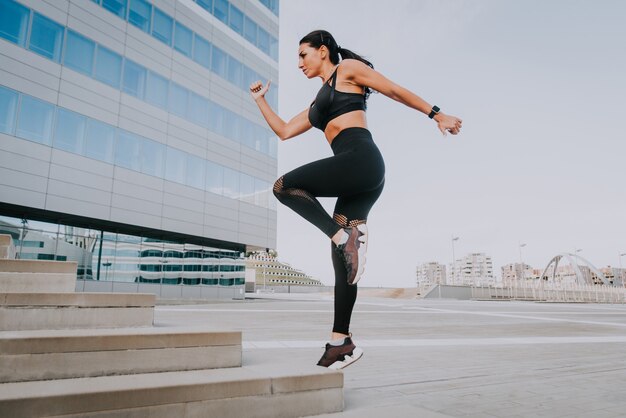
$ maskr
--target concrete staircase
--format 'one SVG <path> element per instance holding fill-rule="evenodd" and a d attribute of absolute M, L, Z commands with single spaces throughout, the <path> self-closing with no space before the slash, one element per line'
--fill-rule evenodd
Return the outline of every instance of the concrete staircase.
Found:
<path fill-rule="evenodd" d="M 241 332 L 213 331 L 195 328 L 153 327 L 155 296 L 150 294 L 73 293 L 77 263 L 65 262 L 0 259 L 0 417 L 193 417 L 300 417 L 341 411 L 343 407 L 343 373 L 312 366 L 288 367 L 281 363 L 253 366 L 242 366 Z M 10 257 L 14 253 L 0 235 L 0 253 Z"/>

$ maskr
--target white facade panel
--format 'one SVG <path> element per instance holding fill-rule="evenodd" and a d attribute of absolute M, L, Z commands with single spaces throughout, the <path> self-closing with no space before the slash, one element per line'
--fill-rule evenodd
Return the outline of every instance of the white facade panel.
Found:
<path fill-rule="evenodd" d="M 75 179 L 75 181 L 80 182 L 81 180 L 80 176 L 87 173 L 91 173 L 99 176 L 108 177 L 110 182 L 114 171 L 114 169 L 111 165 L 80 156 L 60 150 L 54 149 L 51 156 L 51 163 L 54 164 L 73 168 L 81 171 Z"/>
<path fill-rule="evenodd" d="M 45 179 L 48 177 L 49 167 L 47 163 L 42 164 L 40 160 L 9 152 L 2 152 L 0 155 L 0 167 L 9 170 L 37 176 Z"/>
<path fill-rule="evenodd" d="M 162 192 L 157 190 L 145 187 L 139 184 L 117 180 L 113 180 L 113 193 L 120 196 L 121 200 L 125 197 L 134 198 L 160 205 L 162 204 L 163 198 Z"/>
<path fill-rule="evenodd" d="M 31 207 L 45 207 L 46 194 L 39 192 L 25 189 L 18 186 L 6 185 L 0 184 L 0 202 L 10 202 L 15 205 Z"/>
<path fill-rule="evenodd" d="M 50 167 L 50 171 L 49 178 L 70 184 L 75 184 L 79 183 L 99 193 L 111 193 L 113 188 L 112 185 L 113 183 L 110 176 L 104 176 L 87 172 L 73 168 L 52 164 Z"/>
<path fill-rule="evenodd" d="M 87 182 L 86 185 L 79 185 L 72 183 L 57 180 L 53 179 L 49 179 L 47 192 L 49 196 L 54 196 L 79 201 L 88 202 L 105 207 L 108 207 L 111 203 L 111 193 L 91 187 Z M 50 205 L 50 200 L 48 200 L 47 205 Z"/>
<path fill-rule="evenodd" d="M 67 0 L 50 1 L 42 0 L 24 0 L 19 2 L 27 6 L 37 12 L 53 19 L 64 24 L 66 23 L 68 9 L 69 7 L 69 1 Z"/>
<path fill-rule="evenodd" d="M 116 165 L 114 176 L 115 181 L 120 181 L 133 184 L 150 189 L 160 192 L 164 191 L 163 190 L 163 180 L 158 178 L 140 173 L 117 166 Z"/>
<path fill-rule="evenodd" d="M 140 225 L 148 228 L 161 229 L 161 216 L 140 211 L 123 209 L 124 208 L 111 207 L 111 214 L 110 218 L 123 223 L 133 225 Z"/>
<path fill-rule="evenodd" d="M 8 155 L 1 157 L 6 159 L 1 161 L 8 161 L 15 157 L 10 154 L 14 154 L 27 157 L 37 161 L 31 162 L 35 165 L 40 166 L 38 170 L 45 170 L 46 173 L 48 168 L 40 165 L 43 163 L 49 163 L 51 158 L 52 150 L 51 148 L 34 142 L 26 141 L 4 134 L 0 134 L 0 150 L 7 152 Z M 42 171 L 33 171 L 33 173 L 39 173 Z"/>
<path fill-rule="evenodd" d="M 125 30 L 127 26 L 126 22 L 116 19 L 111 19 L 109 14 L 102 14 L 103 11 L 101 7 L 88 0 L 85 0 L 78 3 L 73 2 L 70 6 L 70 14 L 68 18 L 68 27 L 80 33 L 86 34 L 91 39 L 101 44 L 119 54 L 123 54 L 126 35 Z"/>
<path fill-rule="evenodd" d="M 45 193 L 47 188 L 47 178 L 40 176 L 12 169 L 5 168 L 4 166 L 0 166 L 0 184 L 7 186 L 13 186 L 30 191 L 41 193 Z M 4 196 L 1 196 L 0 200 L 3 200 Z"/>
<path fill-rule="evenodd" d="M 182 209 L 189 213 L 189 216 L 194 216 L 197 214 L 201 214 L 199 220 L 193 220 L 193 222 L 202 223 L 202 216 L 205 202 L 192 199 L 186 197 L 173 195 L 168 193 L 164 193 L 163 198 L 164 216 L 177 218 L 178 216 L 171 215 L 171 209 Z M 188 215 L 181 212 L 180 217 L 185 220 Z M 170 210 L 167 215 L 165 210 L 166 206 Z"/>
<path fill-rule="evenodd" d="M 72 213 L 76 215 L 98 219 L 105 219 L 109 217 L 110 209 L 110 205 L 99 205 L 91 202 L 71 199 L 64 197 L 47 194 L 45 209 L 50 211 L 66 213 L 68 208 L 72 208 Z"/>
<path fill-rule="evenodd" d="M 112 195 L 111 204 L 112 208 L 121 209 L 143 213 L 147 215 L 152 215 L 159 218 L 161 217 L 163 205 L 160 203 L 155 203 L 151 201 L 120 194 L 113 193 Z M 143 224 L 140 220 L 137 224 Z"/>

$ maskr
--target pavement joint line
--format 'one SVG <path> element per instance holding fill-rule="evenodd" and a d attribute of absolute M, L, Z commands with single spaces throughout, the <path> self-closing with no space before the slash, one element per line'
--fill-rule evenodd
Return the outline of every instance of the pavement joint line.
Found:
<path fill-rule="evenodd" d="M 232 313 L 236 312 L 243 313 L 325 313 L 332 311 L 332 307 L 325 309 L 231 309 L 209 308 L 174 308 L 163 306 L 156 306 L 155 309 L 170 312 L 217 312 Z M 415 308 L 407 310 L 363 310 L 358 308 L 353 311 L 360 313 L 393 314 L 421 313 L 430 314 L 463 314 L 468 313 L 490 315 L 532 314 L 537 315 L 552 313 L 545 311 L 532 311 L 528 312 L 520 311 L 512 311 L 505 314 L 504 313 L 485 311 L 440 311 L 437 309 L 426 308 L 423 312 L 413 312 Z M 552 314 L 559 315 L 626 315 L 626 310 L 622 313 L 586 312 L 557 312 Z"/>
<path fill-rule="evenodd" d="M 356 342 L 359 346 L 372 348 L 403 347 L 464 346 L 485 346 L 518 345 L 557 344 L 589 344 L 626 343 L 626 336 L 619 336 L 570 337 L 510 337 L 476 338 L 432 339 L 360 339 Z M 319 348 L 326 343 L 319 340 L 294 340 L 272 341 L 247 341 L 243 340 L 242 345 L 243 350 L 293 348 Z"/>
<path fill-rule="evenodd" d="M 467 315 L 467 314 L 497 317 L 504 317 L 522 319 L 528 319 L 541 321 L 558 322 L 563 322 L 596 325 L 626 327 L 626 323 L 618 323 L 604 322 L 592 321 L 574 320 L 559 318 L 551 318 L 521 315 L 515 315 L 503 313 L 479 311 L 465 311 L 436 308 L 428 308 L 434 311 L 439 311 L 443 313 L 453 313 Z M 558 312 L 552 314 L 558 315 Z"/>

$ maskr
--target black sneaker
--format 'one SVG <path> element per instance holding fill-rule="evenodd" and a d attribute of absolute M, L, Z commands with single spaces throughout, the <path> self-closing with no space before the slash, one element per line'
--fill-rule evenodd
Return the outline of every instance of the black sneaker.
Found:
<path fill-rule="evenodd" d="M 347 272 L 347 282 L 351 285 L 355 285 L 359 281 L 364 269 L 366 259 L 365 256 L 367 248 L 367 228 L 365 224 L 361 224 L 354 227 L 346 228 L 345 230 L 348 235 L 348 240 L 343 244 L 336 246 L 336 250 L 339 254 L 343 261 Z"/>
<path fill-rule="evenodd" d="M 325 351 L 323 355 L 317 364 L 319 366 L 325 367 L 336 370 L 344 368 L 358 360 L 363 354 L 363 350 L 355 346 L 350 337 L 346 337 L 343 344 L 338 346 L 334 346 L 328 343 L 326 344 Z"/>

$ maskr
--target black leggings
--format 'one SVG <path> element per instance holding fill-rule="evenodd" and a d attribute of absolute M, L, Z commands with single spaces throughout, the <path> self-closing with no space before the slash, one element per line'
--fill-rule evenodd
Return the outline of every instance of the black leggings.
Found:
<path fill-rule="evenodd" d="M 355 127 L 343 130 L 332 141 L 331 146 L 334 156 L 307 164 L 284 175 L 275 182 L 273 191 L 279 201 L 292 209 L 314 225 L 331 238 L 342 228 L 366 223 L 369 212 L 383 190 L 385 168 L 382 156 L 373 141 L 371 134 L 367 129 Z M 357 293 L 357 286 L 348 285 L 346 267 L 333 249 L 332 258 L 335 275 L 335 314 L 333 332 L 348 334 L 351 316 Z M 317 197 L 337 197 L 333 218 L 324 210 Z"/>

